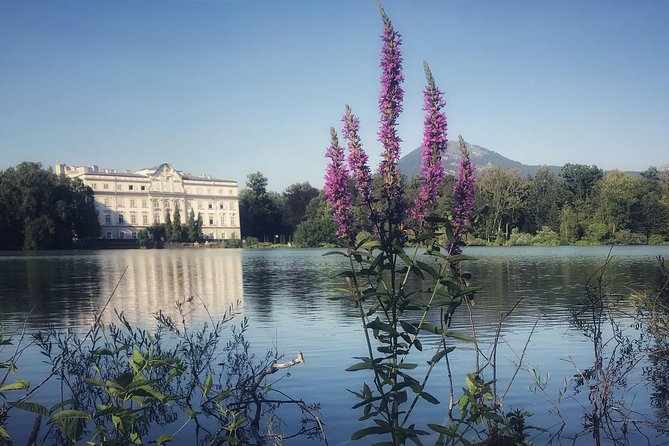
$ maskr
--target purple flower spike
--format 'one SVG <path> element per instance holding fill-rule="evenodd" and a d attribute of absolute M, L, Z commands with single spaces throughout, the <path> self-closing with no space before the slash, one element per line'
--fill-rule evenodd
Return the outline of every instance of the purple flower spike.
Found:
<path fill-rule="evenodd" d="M 412 221 L 417 227 L 430 212 L 430 208 L 438 199 L 440 195 L 440 189 L 443 184 L 445 174 L 442 159 L 447 147 L 447 120 L 445 114 L 441 111 L 445 105 L 442 93 L 436 86 L 428 64 L 424 62 L 427 85 L 424 91 L 424 104 L 423 109 L 426 113 L 424 121 L 424 129 L 422 158 L 421 167 L 422 177 L 420 190 L 411 213 Z"/>
<path fill-rule="evenodd" d="M 476 186 L 476 181 L 475 170 L 470 161 L 469 154 L 467 150 L 462 136 L 459 136 L 459 142 L 462 155 L 460 159 L 458 177 L 453 192 L 455 204 L 452 210 L 452 217 L 451 224 L 457 241 L 460 241 L 471 216 L 475 200 Z M 446 246 L 452 254 L 459 254 L 462 250 L 460 244 L 457 243 L 453 246 Z"/>
<path fill-rule="evenodd" d="M 367 164 L 368 157 L 364 150 L 358 133 L 359 129 L 359 120 L 351 111 L 347 104 L 345 114 L 342 120 L 344 124 L 343 131 L 343 136 L 349 141 L 348 148 L 349 151 L 348 162 L 352 178 L 356 181 L 357 188 L 363 203 L 371 208 L 373 202 L 372 181 L 370 170 Z"/>
<path fill-rule="evenodd" d="M 381 89 L 379 97 L 380 119 L 379 139 L 383 146 L 384 150 L 379 168 L 384 182 L 384 197 L 390 202 L 389 217 L 390 223 L 399 223 L 402 219 L 401 201 L 403 194 L 400 173 L 396 165 L 400 156 L 400 139 L 397 134 L 397 119 L 402 109 L 403 91 L 400 85 L 403 81 L 401 53 L 399 47 L 401 43 L 401 36 L 394 29 L 382 6 L 378 4 L 384 23 L 384 32 L 382 36 L 383 43 L 381 65 L 382 70 L 381 83 Z"/>
<path fill-rule="evenodd" d="M 325 190 L 327 201 L 331 206 L 333 211 L 332 220 L 338 225 L 337 230 L 337 236 L 350 242 L 352 237 L 352 232 L 354 221 L 351 206 L 351 196 L 349 188 L 349 174 L 344 161 L 344 150 L 339 146 L 337 134 L 334 128 L 331 128 L 331 144 L 328 148 L 326 154 L 330 161 L 327 167 L 325 179 Z"/>

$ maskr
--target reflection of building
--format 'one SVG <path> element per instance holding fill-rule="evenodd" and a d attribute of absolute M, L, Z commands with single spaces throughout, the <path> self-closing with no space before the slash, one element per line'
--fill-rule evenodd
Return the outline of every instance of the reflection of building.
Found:
<path fill-rule="evenodd" d="M 102 272 L 100 295 L 101 301 L 107 300 L 120 278 L 119 286 L 109 305 L 111 310 L 104 316 L 107 323 L 115 320 L 112 309 L 122 310 L 132 325 L 145 328 L 154 326 L 153 315 L 161 311 L 178 322 L 182 321 L 174 302 L 183 302 L 184 316 L 187 322 L 194 323 L 208 321 L 210 315 L 215 320 L 220 320 L 231 307 L 243 304 L 243 284 L 241 254 L 240 250 L 170 249 L 168 250 L 122 250 L 102 253 L 98 258 Z M 126 267 L 125 275 L 120 279 Z"/>
<path fill-rule="evenodd" d="M 79 178 L 95 191 L 95 200 L 103 238 L 136 238 L 139 229 L 146 228 L 155 223 L 164 223 L 166 214 L 173 218 L 175 210 L 179 211 L 181 222 L 185 223 L 191 211 L 202 217 L 203 224 L 202 231 L 205 236 L 216 239 L 240 239 L 239 211 L 237 181 L 214 179 L 208 176 L 194 176 L 175 170 L 169 163 L 136 172 L 119 172 L 114 169 L 100 169 L 96 166 L 68 166 L 60 163 L 55 169 L 55 174 L 64 174 L 70 177 Z"/>

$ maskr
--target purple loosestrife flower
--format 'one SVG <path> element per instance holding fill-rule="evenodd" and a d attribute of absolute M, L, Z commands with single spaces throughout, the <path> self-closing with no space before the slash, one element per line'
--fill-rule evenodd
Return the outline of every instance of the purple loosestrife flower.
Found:
<path fill-rule="evenodd" d="M 453 195 L 455 204 L 452 210 L 452 218 L 451 223 L 457 242 L 461 241 L 462 236 L 471 216 L 475 200 L 476 186 L 476 177 L 475 170 L 470 161 L 469 154 L 467 150 L 462 135 L 459 138 L 460 149 L 462 154 L 459 164 L 459 168 L 458 177 L 453 191 Z M 462 250 L 460 244 L 458 242 L 453 246 L 446 246 L 452 254 L 459 254 Z"/>
<path fill-rule="evenodd" d="M 415 200 L 414 207 L 411 212 L 413 222 L 417 227 L 428 216 L 431 206 L 438 200 L 443 183 L 445 174 L 441 156 L 445 153 L 447 146 L 447 120 L 445 114 L 441 111 L 445 104 L 442 93 L 436 86 L 428 64 L 424 62 L 427 85 L 424 91 L 424 104 L 423 109 L 426 113 L 424 120 L 424 133 L 422 147 L 422 159 L 421 166 L 422 178 L 419 193 Z"/>
<path fill-rule="evenodd" d="M 381 89 L 379 97 L 380 119 L 379 139 L 383 146 L 384 150 L 379 168 L 384 182 L 384 198 L 389 201 L 388 217 L 390 223 L 397 223 L 401 222 L 403 215 L 401 204 L 403 193 L 400 173 L 396 166 L 400 156 L 400 139 L 397 134 L 397 119 L 402 109 L 403 91 L 400 85 L 403 81 L 402 66 L 402 59 L 399 47 L 401 43 L 401 36 L 394 29 L 382 6 L 378 4 L 384 23 L 384 32 L 381 37 L 383 41 L 382 56 L 380 65 L 382 69 L 381 84 Z"/>
<path fill-rule="evenodd" d="M 325 179 L 325 190 L 327 201 L 331 205 L 333 213 L 332 219 L 337 225 L 337 236 L 350 242 L 352 237 L 352 230 L 354 221 L 351 206 L 351 197 L 349 187 L 349 174 L 344 161 L 344 150 L 339 146 L 337 134 L 334 128 L 331 128 L 331 144 L 328 148 L 326 154 L 330 161 L 327 167 Z"/>
<path fill-rule="evenodd" d="M 343 131 L 343 136 L 349 141 L 348 148 L 349 152 L 348 159 L 348 163 L 351 173 L 351 177 L 355 180 L 358 191 L 363 203 L 371 207 L 373 201 L 372 180 L 370 170 L 367 164 L 368 157 L 364 150 L 358 133 L 359 127 L 359 119 L 351 112 L 350 108 L 347 104 L 345 114 L 342 120 L 344 124 Z"/>

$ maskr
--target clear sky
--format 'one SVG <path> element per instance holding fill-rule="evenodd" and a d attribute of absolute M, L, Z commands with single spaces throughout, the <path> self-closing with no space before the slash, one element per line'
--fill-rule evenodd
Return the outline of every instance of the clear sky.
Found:
<path fill-rule="evenodd" d="M 239 181 L 243 187 L 247 174 L 259 170 L 269 178 L 269 189 L 280 191 L 292 183 L 307 181 L 321 188 L 330 126 L 338 127 L 346 103 L 360 116 L 363 143 L 376 164 L 380 150 L 377 138 L 381 20 L 374 0 L 299 1 L 221 0 L 122 0 L 106 1 L 0 0 L 0 170 L 29 159 L 50 166 L 61 163 L 136 170 L 169 161 L 179 170 Z M 669 165 L 669 1 L 418 1 L 384 0 L 385 9 L 404 40 L 405 100 L 400 129 L 404 154 L 420 146 L 422 127 L 423 60 L 427 60 L 446 97 L 450 139 L 461 134 L 469 141 L 526 164 L 593 163 L 604 169 L 641 170 Z"/>

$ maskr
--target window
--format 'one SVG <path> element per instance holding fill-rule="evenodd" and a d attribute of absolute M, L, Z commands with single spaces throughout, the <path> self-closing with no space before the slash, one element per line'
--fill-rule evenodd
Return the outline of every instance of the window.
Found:
<path fill-rule="evenodd" d="M 109 184 L 107 183 L 103 183 L 103 189 L 109 189 Z"/>
<path fill-rule="evenodd" d="M 207 190 L 207 194 L 210 195 L 211 195 L 211 188 L 208 188 Z"/>
<path fill-rule="evenodd" d="M 214 223 L 214 219 L 211 215 L 209 218 L 209 225 L 213 225 Z"/>
<path fill-rule="evenodd" d="M 105 214 L 105 223 L 110 224 L 111 224 L 111 215 L 109 214 Z"/>
<path fill-rule="evenodd" d="M 130 201 L 130 207 L 133 208 L 135 207 L 135 201 L 136 200 L 132 199 Z"/>
<path fill-rule="evenodd" d="M 198 202 L 197 204 L 197 208 L 200 210 L 204 208 L 203 207 L 202 202 Z"/>
<path fill-rule="evenodd" d="M 144 199 L 142 201 L 142 208 L 147 208 L 147 201 L 148 200 Z"/>
<path fill-rule="evenodd" d="M 213 207 L 212 203 L 208 203 L 208 209 L 213 209 Z"/>
<path fill-rule="evenodd" d="M 135 224 L 137 223 L 136 214 L 131 214 L 130 218 L 131 222 L 131 224 Z"/>
<path fill-rule="evenodd" d="M 118 190 L 122 190 L 122 186 L 121 184 L 117 184 L 117 185 L 116 189 Z"/>
<path fill-rule="evenodd" d="M 133 239 L 137 239 L 137 232 L 133 232 L 135 231 L 131 232 L 131 238 Z"/>
<path fill-rule="evenodd" d="M 106 206 L 110 206 L 111 204 L 111 199 L 107 197 L 105 198 L 104 199 L 104 205 Z"/>
<path fill-rule="evenodd" d="M 153 199 L 153 205 L 154 207 L 158 208 L 160 207 L 160 203 L 158 199 Z"/>
<path fill-rule="evenodd" d="M 108 239 L 112 239 L 112 234 L 109 230 L 107 233 L 106 231 L 106 238 Z"/>
<path fill-rule="evenodd" d="M 118 217 L 118 222 L 119 224 L 123 224 L 124 223 L 124 219 L 123 214 L 119 214 Z"/>
<path fill-rule="evenodd" d="M 229 189 L 228 192 L 229 195 L 233 195 L 233 189 Z"/>
<path fill-rule="evenodd" d="M 148 216 L 147 214 L 143 214 L 142 219 L 143 226 L 144 225 L 148 225 Z"/>
<path fill-rule="evenodd" d="M 92 183 L 92 189 L 97 190 L 97 183 Z"/>
<path fill-rule="evenodd" d="M 145 191 L 146 187 L 147 186 L 142 186 L 144 185 L 140 186 L 140 190 L 143 191 Z"/>
<path fill-rule="evenodd" d="M 160 222 L 160 218 L 159 214 L 154 214 L 154 223 L 159 224 Z"/>
<path fill-rule="evenodd" d="M 128 190 L 132 191 L 133 189 L 134 191 L 134 187 L 133 185 L 129 185 L 128 188 Z"/>
<path fill-rule="evenodd" d="M 169 202 L 166 198 L 163 202 L 164 208 L 168 209 L 169 207 Z"/>
<path fill-rule="evenodd" d="M 236 215 L 235 213 L 231 213 L 230 216 L 230 220 L 231 226 L 235 226 L 236 222 L 235 224 Z"/>
<path fill-rule="evenodd" d="M 122 230 L 119 234 L 119 238 L 122 239 L 126 238 L 125 237 L 125 232 L 123 231 Z"/>
<path fill-rule="evenodd" d="M 124 207 L 124 203 L 122 198 L 117 198 L 117 206 L 120 207 Z"/>
<path fill-rule="evenodd" d="M 225 203 L 220 203 L 219 206 L 220 209 L 225 209 L 224 204 Z"/>
<path fill-rule="evenodd" d="M 223 193 L 223 189 L 220 189 L 219 187 L 218 191 L 219 195 L 222 195 Z"/>

